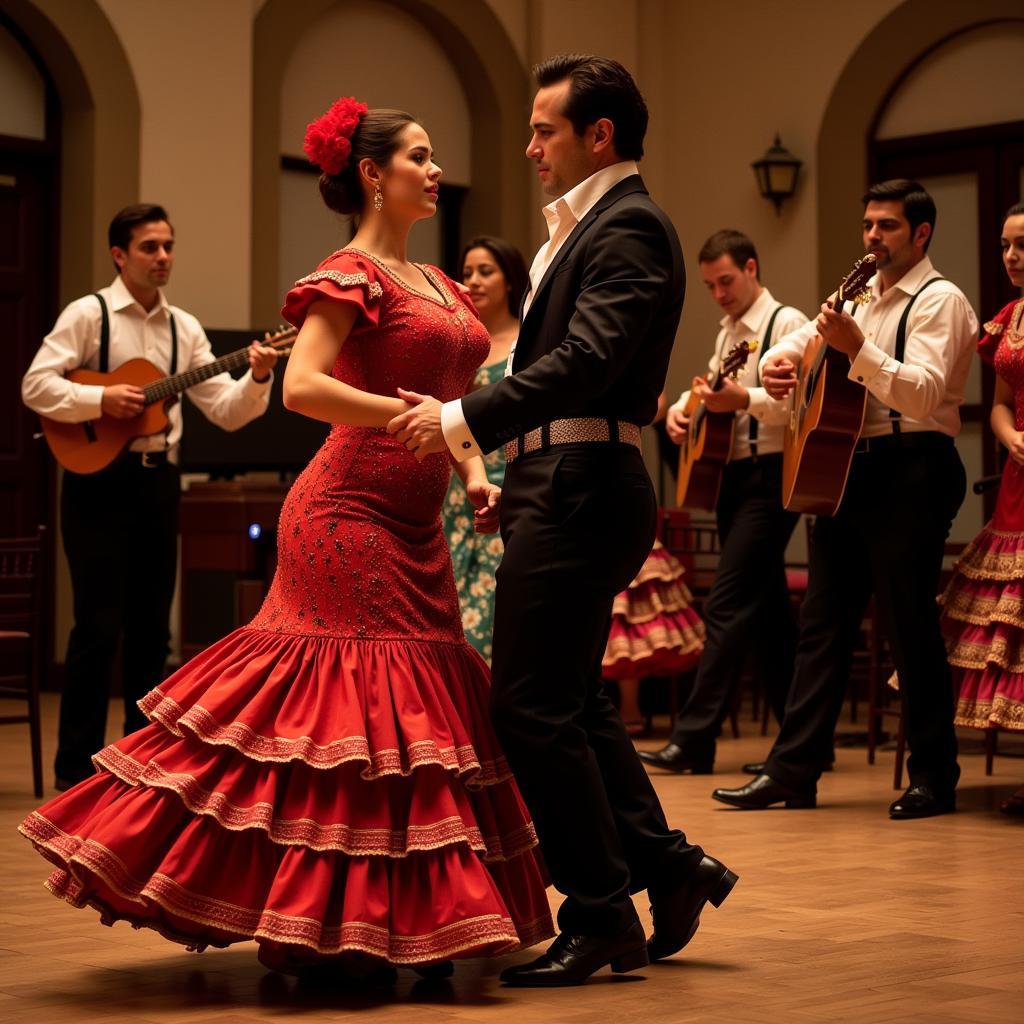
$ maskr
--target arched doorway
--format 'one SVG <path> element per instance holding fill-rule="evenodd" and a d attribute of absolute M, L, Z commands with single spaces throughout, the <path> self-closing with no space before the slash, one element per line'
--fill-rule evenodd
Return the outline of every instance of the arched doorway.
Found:
<path fill-rule="evenodd" d="M 470 177 L 473 184 L 462 209 L 462 234 L 499 233 L 526 249 L 529 241 L 529 181 L 520 171 L 524 127 L 528 114 L 528 78 L 502 25 L 487 5 L 466 0 L 388 0 L 393 6 L 414 17 L 437 41 L 460 77 L 473 127 Z M 335 0 L 267 0 L 254 23 L 253 154 L 253 221 L 252 322 L 271 322 L 277 315 L 280 299 L 277 277 L 277 254 L 280 248 L 280 141 L 282 76 L 293 51 L 310 24 L 335 5 Z M 344 68 L 344 54 L 338 54 L 339 67 Z"/>

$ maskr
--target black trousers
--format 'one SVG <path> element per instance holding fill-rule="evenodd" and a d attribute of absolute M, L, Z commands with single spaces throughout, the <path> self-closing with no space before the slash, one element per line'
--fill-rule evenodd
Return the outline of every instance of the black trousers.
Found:
<path fill-rule="evenodd" d="M 656 500 L 639 452 L 631 446 L 593 445 L 561 446 L 514 461 L 506 468 L 501 515 L 505 551 L 497 575 L 493 660 L 492 709 L 494 725 L 535 822 L 548 868 L 556 888 L 567 897 L 559 912 L 559 928 L 572 933 L 607 934 L 623 930 L 637 919 L 629 893 L 684 880 L 704 855 L 677 830 L 670 830 L 648 777 L 601 680 L 601 661 L 607 640 L 614 597 L 630 583 L 652 548 L 656 522 Z"/>
<path fill-rule="evenodd" d="M 943 794 L 951 794 L 959 777 L 953 717 L 952 679 L 939 626 L 937 596 L 945 539 L 965 494 L 965 473 L 952 439 L 939 433 L 908 435 L 906 441 L 855 456 L 845 497 L 835 517 L 819 517 L 812 532 L 808 591 L 801 610 L 796 665 L 782 726 L 765 768 L 770 777 L 795 788 L 814 789 L 831 742 L 846 688 L 853 646 L 869 599 L 872 595 L 899 675 L 909 751 L 908 770 L 912 784 L 929 784 Z"/>
<path fill-rule="evenodd" d="M 94 773 L 90 757 L 103 747 L 113 664 L 121 640 L 126 734 L 148 724 L 135 703 L 162 680 L 169 647 L 169 615 L 175 586 L 180 482 L 178 469 L 166 462 L 148 469 L 130 452 L 106 470 L 88 476 L 65 472 L 61 498 L 62 537 L 71 575 L 75 620 L 67 648 L 55 771 L 58 778 L 76 783 Z"/>
<path fill-rule="evenodd" d="M 797 631 L 786 579 L 785 551 L 799 517 L 783 508 L 781 501 L 782 454 L 773 454 L 726 464 L 716 513 L 721 547 L 720 563 L 702 613 L 706 629 L 705 643 L 691 693 L 673 725 L 672 740 L 694 761 L 712 763 L 715 757 L 716 741 L 749 653 L 753 651 L 771 709 L 781 722 L 793 670 Z"/>

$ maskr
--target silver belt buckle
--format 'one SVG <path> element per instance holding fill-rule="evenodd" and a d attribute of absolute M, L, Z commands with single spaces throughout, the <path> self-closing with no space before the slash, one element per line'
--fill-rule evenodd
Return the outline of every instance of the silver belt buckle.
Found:
<path fill-rule="evenodd" d="M 155 454 L 149 451 L 145 451 L 141 453 L 141 462 L 143 467 L 148 468 L 156 468 L 159 463 L 151 457 Z"/>

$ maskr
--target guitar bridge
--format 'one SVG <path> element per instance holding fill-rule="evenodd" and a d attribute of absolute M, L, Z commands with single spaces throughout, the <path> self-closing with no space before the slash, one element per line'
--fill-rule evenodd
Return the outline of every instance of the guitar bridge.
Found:
<path fill-rule="evenodd" d="M 96 443 L 97 439 L 97 435 L 94 427 L 91 421 L 86 421 L 82 424 L 87 440 L 90 444 Z"/>

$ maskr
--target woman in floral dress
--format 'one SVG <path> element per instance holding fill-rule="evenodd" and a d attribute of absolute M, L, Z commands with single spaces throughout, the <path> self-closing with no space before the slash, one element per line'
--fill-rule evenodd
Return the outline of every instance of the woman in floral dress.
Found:
<path fill-rule="evenodd" d="M 518 333 L 518 310 L 528 282 L 524 261 L 518 250 L 503 238 L 481 236 L 469 241 L 462 254 L 462 278 L 491 341 L 491 348 L 474 381 L 473 388 L 485 387 L 501 378 Z M 467 497 L 465 488 L 458 474 L 454 474 L 442 508 L 444 531 L 450 547 L 465 637 L 490 664 L 496 570 L 504 553 L 500 536 L 480 536 L 473 532 L 473 507 Z M 504 476 L 506 460 L 500 448 L 483 457 L 485 469 L 490 483 L 501 486 Z"/>

